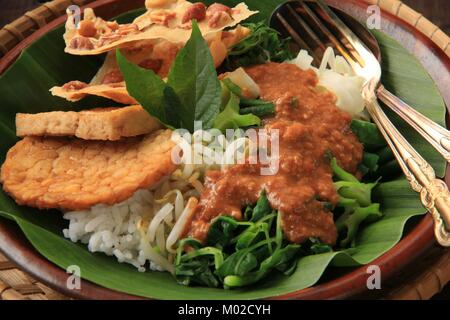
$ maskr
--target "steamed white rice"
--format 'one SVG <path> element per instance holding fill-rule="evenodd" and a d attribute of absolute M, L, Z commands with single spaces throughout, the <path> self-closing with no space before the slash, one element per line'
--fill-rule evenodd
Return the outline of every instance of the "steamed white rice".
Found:
<path fill-rule="evenodd" d="M 139 190 L 129 199 L 113 206 L 98 205 L 93 207 L 89 210 L 77 212 L 68 212 L 64 214 L 64 218 L 70 221 L 68 229 L 63 230 L 64 236 L 74 242 L 79 241 L 88 245 L 89 252 L 102 252 L 108 255 L 116 257 L 118 261 L 132 264 L 140 271 L 145 271 L 147 265 L 153 270 L 173 272 L 173 251 L 166 247 L 166 236 L 182 214 L 190 197 L 198 197 L 199 193 L 187 180 L 174 175 L 165 179 L 152 189 L 148 190 Z"/>

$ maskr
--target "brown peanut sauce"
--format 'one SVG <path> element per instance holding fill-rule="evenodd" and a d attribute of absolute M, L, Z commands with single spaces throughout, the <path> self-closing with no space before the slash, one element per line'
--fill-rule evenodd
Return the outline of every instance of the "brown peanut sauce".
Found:
<path fill-rule="evenodd" d="M 187 235 L 203 242 L 206 238 L 211 220 L 220 215 L 228 215 L 240 220 L 242 216 L 241 211 L 243 207 L 256 203 L 262 190 L 265 190 L 271 206 L 281 213 L 283 232 L 290 242 L 300 243 L 311 237 L 315 237 L 328 244 L 335 244 L 337 233 L 333 218 L 333 214 L 324 207 L 323 202 L 330 202 L 335 205 L 339 198 L 332 181 L 332 173 L 328 151 L 332 153 L 342 167 L 349 172 L 356 173 L 363 154 L 363 147 L 350 129 L 351 115 L 337 108 L 335 103 L 336 97 L 330 92 L 317 90 L 317 76 L 312 70 L 304 71 L 292 64 L 268 63 L 247 68 L 247 72 L 261 88 L 261 99 L 274 102 L 276 106 L 276 115 L 264 121 L 264 129 L 279 129 L 279 170 L 275 175 L 265 176 L 260 174 L 260 165 L 250 164 L 242 164 L 234 165 L 222 171 L 208 171 L 205 178 L 205 188 L 201 195 L 200 200 L 186 231 Z"/>

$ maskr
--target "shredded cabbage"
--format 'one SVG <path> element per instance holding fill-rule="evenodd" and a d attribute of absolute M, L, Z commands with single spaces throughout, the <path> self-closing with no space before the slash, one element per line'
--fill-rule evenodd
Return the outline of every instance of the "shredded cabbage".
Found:
<path fill-rule="evenodd" d="M 306 50 L 301 50 L 296 58 L 287 62 L 295 64 L 303 70 L 311 69 L 315 71 L 319 79 L 318 85 L 334 93 L 337 99 L 336 104 L 339 108 L 349 113 L 354 117 L 360 118 L 367 116 L 364 112 L 365 105 L 362 96 L 362 88 L 364 80 L 360 76 L 355 75 L 351 67 L 342 56 L 335 56 L 332 48 L 330 46 L 325 52 L 319 68 L 312 67 L 313 59 Z"/>

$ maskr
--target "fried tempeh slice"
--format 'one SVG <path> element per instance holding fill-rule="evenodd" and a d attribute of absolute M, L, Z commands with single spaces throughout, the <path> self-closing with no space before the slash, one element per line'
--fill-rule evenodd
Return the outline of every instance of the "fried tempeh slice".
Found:
<path fill-rule="evenodd" d="M 34 114 L 22 114 L 20 113 L 16 115 L 16 133 L 18 137 L 33 136 L 75 136 L 82 139 L 89 140 L 118 140 L 124 137 L 130 137 L 149 133 L 163 127 L 156 119 L 152 117 L 139 105 L 119 108 L 100 108 L 76 112 L 71 111 L 67 112 L 58 111 Z"/>
<path fill-rule="evenodd" d="M 5 161 L 1 168 L 0 180 L 3 185 L 4 190 L 14 198 L 18 204 L 36 207 L 41 209 L 56 208 L 66 210 L 85 210 L 97 204 L 111 205 L 122 202 L 132 196 L 138 189 L 149 188 L 174 171 L 176 167 L 171 158 L 171 153 L 174 143 L 171 139 L 172 130 L 160 130 L 148 135 L 123 139 L 119 141 L 89 141 L 76 138 L 56 137 L 26 137 L 9 150 Z"/>

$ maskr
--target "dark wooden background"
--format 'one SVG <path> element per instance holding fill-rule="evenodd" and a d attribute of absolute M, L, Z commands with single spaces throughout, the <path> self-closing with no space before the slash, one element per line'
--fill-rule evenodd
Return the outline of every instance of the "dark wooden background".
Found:
<path fill-rule="evenodd" d="M 418 12 L 421 13 L 435 24 L 441 28 L 445 33 L 450 35 L 450 0 L 403 0 L 403 2 Z"/>
<path fill-rule="evenodd" d="M 403 0 L 403 2 L 412 8 L 421 13 L 448 34 L 450 34 L 450 0 Z M 0 28 L 14 20 L 22 15 L 27 11 L 36 7 L 46 1 L 28 0 L 0 0 Z M 447 286 L 442 293 L 434 297 L 434 299 L 450 299 L 450 285 Z"/>

